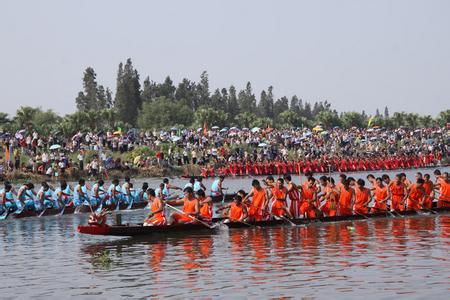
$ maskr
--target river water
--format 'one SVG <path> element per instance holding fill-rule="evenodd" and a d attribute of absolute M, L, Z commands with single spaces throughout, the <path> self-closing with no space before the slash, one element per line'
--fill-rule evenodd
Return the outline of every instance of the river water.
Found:
<path fill-rule="evenodd" d="M 83 298 L 180 298 L 266 298 L 271 297 L 364 298 L 448 298 L 450 287 L 450 215 L 424 215 L 412 217 L 342 222 L 291 227 L 228 229 L 222 225 L 215 233 L 184 234 L 138 238 L 96 237 L 76 234 L 76 226 L 87 223 L 87 215 L 55 216 L 17 220 L 9 219 L 0 223 L 0 244 L 1 270 L 0 299 L 36 297 L 46 299 L 74 297 Z M 145 210 L 122 213 L 123 222 L 141 222 L 145 214 Z M 251 178 L 225 180 L 230 189 L 248 188 Z M 174 184 L 183 184 L 178 180 L 174 180 Z"/>

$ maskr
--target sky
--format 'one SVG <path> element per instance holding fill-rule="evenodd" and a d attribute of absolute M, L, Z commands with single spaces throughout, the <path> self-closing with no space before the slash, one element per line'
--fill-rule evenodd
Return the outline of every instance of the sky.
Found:
<path fill-rule="evenodd" d="M 97 82 L 114 90 L 118 64 L 130 57 L 142 80 L 147 76 L 159 83 L 168 75 L 177 83 L 184 77 L 198 82 L 201 72 L 207 70 L 211 89 L 234 86 L 241 90 L 249 80 L 258 98 L 262 89 L 273 86 L 275 97 L 296 95 L 304 101 L 329 101 L 337 111 L 366 111 L 369 115 L 388 106 L 390 112 L 403 111 L 434 115 L 450 107 L 450 0 L 356 0 L 266 1 L 262 0 L 118 1 L 87 0 L 83 1 L 46 0 L 34 1 L 1 1 L 0 22 L 0 110 L 11 115 L 21 106 L 39 106 L 63 114 L 75 112 L 75 99 L 82 86 L 83 71 L 90 66 L 97 72 Z"/>

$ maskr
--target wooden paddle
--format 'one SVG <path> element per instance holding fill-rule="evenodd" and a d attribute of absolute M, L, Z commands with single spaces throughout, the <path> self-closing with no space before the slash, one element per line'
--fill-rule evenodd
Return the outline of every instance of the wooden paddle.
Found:
<path fill-rule="evenodd" d="M 174 210 L 185 215 L 207 227 L 210 229 L 214 229 L 216 227 L 211 226 L 205 222 L 202 221 L 197 218 L 186 213 L 181 210 L 178 209 L 166 203 L 165 204 L 165 205 Z"/>

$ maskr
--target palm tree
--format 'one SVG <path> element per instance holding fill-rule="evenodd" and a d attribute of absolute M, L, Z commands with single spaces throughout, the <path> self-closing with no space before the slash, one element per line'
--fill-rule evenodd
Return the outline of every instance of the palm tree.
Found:
<path fill-rule="evenodd" d="M 39 109 L 26 106 L 22 106 L 16 111 L 16 115 L 14 119 L 18 127 L 22 128 L 29 129 L 32 127 L 33 123 L 33 119 L 36 113 Z"/>

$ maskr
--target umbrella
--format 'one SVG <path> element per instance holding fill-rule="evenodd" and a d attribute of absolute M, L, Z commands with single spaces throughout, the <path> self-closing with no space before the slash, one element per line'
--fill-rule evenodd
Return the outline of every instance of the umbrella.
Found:
<path fill-rule="evenodd" d="M 214 126 L 210 128 L 214 130 L 216 130 L 220 128 L 218 126 Z"/>
<path fill-rule="evenodd" d="M 328 134 L 328 131 L 323 131 L 322 130 L 321 135 L 323 135 L 323 136 Z"/>
<path fill-rule="evenodd" d="M 311 132 L 307 132 L 302 135 L 305 137 L 309 137 L 313 134 Z"/>
<path fill-rule="evenodd" d="M 15 138 L 21 140 L 19 139 L 23 139 L 23 135 L 18 132 L 15 134 Z"/>
<path fill-rule="evenodd" d="M 312 129 L 312 130 L 318 132 L 323 131 L 323 128 L 321 126 L 317 126 Z"/>
<path fill-rule="evenodd" d="M 259 146 L 257 147 L 265 147 L 269 146 L 265 143 L 261 143 L 257 145 Z"/>
<path fill-rule="evenodd" d="M 255 133 L 256 132 L 260 131 L 260 128 L 259 127 L 255 127 L 251 129 L 251 132 Z"/>
<path fill-rule="evenodd" d="M 198 127 L 197 132 L 201 132 L 203 129 L 204 128 L 199 128 Z"/>
<path fill-rule="evenodd" d="M 241 129 L 244 131 L 248 131 L 250 129 L 245 127 Z"/>
<path fill-rule="evenodd" d="M 230 131 L 233 130 L 240 130 L 236 127 L 232 127 L 231 126 Z"/>
<path fill-rule="evenodd" d="M 173 127 L 169 130 L 173 131 L 177 131 L 178 129 L 175 127 Z"/>
<path fill-rule="evenodd" d="M 181 137 L 177 136 L 174 136 L 171 138 L 173 142 L 176 142 L 181 140 Z"/>
<path fill-rule="evenodd" d="M 18 131 L 18 133 L 23 134 L 25 133 L 25 129 L 22 129 Z"/>
<path fill-rule="evenodd" d="M 281 137 L 284 139 L 292 138 L 291 137 L 291 136 L 287 134 L 283 134 Z"/>
<path fill-rule="evenodd" d="M 225 128 L 221 129 L 220 132 L 223 132 L 221 133 L 226 132 L 229 131 Z"/>
<path fill-rule="evenodd" d="M 61 148 L 61 145 L 57 144 L 53 144 L 55 145 L 52 145 L 48 148 L 51 150 L 55 150 Z"/>
<path fill-rule="evenodd" d="M 112 133 L 115 135 L 120 135 L 123 133 L 120 131 L 116 131 Z"/>
<path fill-rule="evenodd" d="M 379 138 L 375 137 L 371 137 L 370 140 L 373 141 L 377 140 Z"/>

